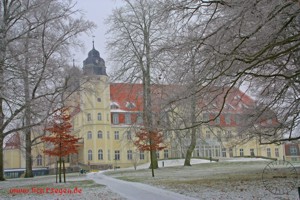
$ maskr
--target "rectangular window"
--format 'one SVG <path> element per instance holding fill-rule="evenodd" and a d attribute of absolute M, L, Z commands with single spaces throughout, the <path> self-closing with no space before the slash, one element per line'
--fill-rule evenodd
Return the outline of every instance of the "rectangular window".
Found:
<path fill-rule="evenodd" d="M 230 141 L 228 140 L 232 139 L 232 132 L 230 131 L 226 131 L 226 141 Z"/>
<path fill-rule="evenodd" d="M 222 157 L 226 157 L 226 148 L 222 148 Z"/>
<path fill-rule="evenodd" d="M 164 150 L 164 158 L 167 159 L 168 157 L 168 150 Z"/>
<path fill-rule="evenodd" d="M 88 150 L 88 160 L 91 161 L 92 159 L 92 150 Z"/>
<path fill-rule="evenodd" d="M 254 148 L 250 149 L 250 156 L 255 156 L 254 149 L 252 149 Z"/>
<path fill-rule="evenodd" d="M 217 141 L 220 142 L 221 142 L 222 138 L 222 136 L 221 131 L 217 131 Z"/>
<path fill-rule="evenodd" d="M 297 155 L 298 153 L 297 147 L 295 146 L 290 146 L 290 154 L 293 155 Z"/>
<path fill-rule="evenodd" d="M 110 139 L 110 133 L 111 132 L 107 131 L 107 139 Z"/>
<path fill-rule="evenodd" d="M 229 148 L 229 157 L 233 157 L 233 149 L 231 148 Z"/>
<path fill-rule="evenodd" d="M 127 153 L 127 158 L 128 160 L 132 160 L 132 150 L 128 150 Z"/>
<path fill-rule="evenodd" d="M 215 151 L 215 155 L 216 157 L 220 157 L 220 148 L 216 148 Z"/>
<path fill-rule="evenodd" d="M 92 121 L 92 118 L 90 113 L 88 113 L 87 116 L 87 121 Z"/>
<path fill-rule="evenodd" d="M 100 113 L 98 113 L 97 117 L 98 121 L 101 121 L 102 119 L 102 114 Z"/>
<path fill-rule="evenodd" d="M 158 160 L 159 158 L 159 152 L 156 152 L 157 158 Z"/>
<path fill-rule="evenodd" d="M 115 160 L 120 160 L 120 152 L 121 151 L 117 150 L 115 152 Z"/>
<path fill-rule="evenodd" d="M 243 139 L 243 134 L 244 133 L 240 132 L 238 134 L 239 139 Z"/>
<path fill-rule="evenodd" d="M 36 161 L 37 159 L 37 166 L 42 166 L 42 156 L 40 155 L 38 155 Z"/>
<path fill-rule="evenodd" d="M 225 114 L 225 122 L 227 125 L 231 124 L 231 115 L 229 114 Z"/>
<path fill-rule="evenodd" d="M 210 139 L 210 131 L 206 131 L 206 139 Z"/>
<path fill-rule="evenodd" d="M 127 131 L 127 140 L 132 140 L 132 135 L 130 131 Z"/>
<path fill-rule="evenodd" d="M 140 113 L 137 117 L 137 122 L 135 123 L 139 124 L 143 124 L 143 118 L 141 114 Z"/>
<path fill-rule="evenodd" d="M 219 116 L 215 118 L 215 124 L 220 124 L 220 116 Z"/>
<path fill-rule="evenodd" d="M 140 160 L 144 160 L 145 158 L 144 151 L 140 151 Z"/>
<path fill-rule="evenodd" d="M 110 155 L 110 150 L 108 148 L 107 155 L 108 160 L 111 160 Z"/>
<path fill-rule="evenodd" d="M 275 148 L 275 157 L 279 157 L 279 149 L 277 148 Z"/>
<path fill-rule="evenodd" d="M 240 149 L 240 156 L 244 156 L 244 150 L 242 149 Z"/>
<path fill-rule="evenodd" d="M 130 113 L 126 113 L 125 116 L 125 124 L 131 124 L 131 114 Z"/>
<path fill-rule="evenodd" d="M 113 124 L 119 124 L 119 114 L 114 113 L 113 116 Z"/>
<path fill-rule="evenodd" d="M 271 157 L 271 149 L 269 148 L 267 148 L 267 157 Z"/>
<path fill-rule="evenodd" d="M 241 124 L 241 116 L 237 114 L 235 116 L 235 120 L 236 124 Z"/>
<path fill-rule="evenodd" d="M 114 134 L 114 138 L 115 140 L 119 140 L 119 131 L 115 131 Z"/>

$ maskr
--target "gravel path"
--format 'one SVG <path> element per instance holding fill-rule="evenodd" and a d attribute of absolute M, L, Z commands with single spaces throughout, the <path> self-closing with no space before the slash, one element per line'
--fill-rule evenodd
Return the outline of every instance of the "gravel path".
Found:
<path fill-rule="evenodd" d="M 180 194 L 163 189 L 144 184 L 141 183 L 124 181 L 116 179 L 103 175 L 103 173 L 91 173 L 87 176 L 96 182 L 96 183 L 103 184 L 107 185 L 111 190 L 116 192 L 127 199 L 132 200 L 152 200 L 156 199 L 163 200 L 196 200 L 196 198 L 189 197 L 185 195 Z"/>
<path fill-rule="evenodd" d="M 67 183 L 55 183 L 55 176 L 49 176 L 37 177 L 25 179 L 10 179 L 1 183 L 0 188 L 0 199 L 3 200 L 9 199 L 18 200 L 70 200 L 92 200 L 96 199 L 103 200 L 126 200 L 124 198 L 110 190 L 107 186 L 91 183 L 90 179 L 88 179 L 86 175 L 78 176 L 78 174 L 68 174 L 67 179 Z"/>
<path fill-rule="evenodd" d="M 107 172 L 108 175 L 117 178 L 124 180 L 145 183 L 156 187 L 173 191 L 177 193 L 186 195 L 197 199 L 206 200 L 277 200 L 300 200 L 298 192 L 298 187 L 300 187 L 300 181 L 298 175 L 297 185 L 290 191 L 286 194 L 273 194 L 266 188 L 262 176 L 263 170 L 270 161 L 264 161 L 260 162 L 237 162 L 233 163 L 225 162 L 201 164 L 190 167 L 176 166 L 178 167 L 160 168 L 155 171 L 155 177 L 151 178 L 151 170 L 147 169 L 137 170 L 115 171 Z M 272 186 L 280 188 L 281 187 L 285 187 L 280 180 L 272 183 Z M 298 173 L 299 175 L 299 169 L 297 165 Z"/>

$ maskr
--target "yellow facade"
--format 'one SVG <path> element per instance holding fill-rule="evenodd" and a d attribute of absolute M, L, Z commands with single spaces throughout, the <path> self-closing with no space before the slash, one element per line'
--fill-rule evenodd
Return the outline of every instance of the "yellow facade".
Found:
<path fill-rule="evenodd" d="M 83 85 L 84 90 L 80 91 L 80 112 L 74 116 L 73 122 L 74 134 L 81 138 L 83 142 L 79 152 L 79 162 L 93 169 L 117 168 L 130 167 L 137 163 L 142 163 L 149 162 L 149 157 L 146 151 L 140 160 L 140 156 L 136 154 L 137 150 L 133 144 L 133 138 L 128 138 L 127 134 L 130 130 L 132 126 L 112 125 L 111 120 L 111 112 L 110 108 L 111 104 L 110 97 L 110 87 L 107 76 L 101 76 L 85 77 L 90 80 L 82 80 L 86 82 Z"/>
<path fill-rule="evenodd" d="M 89 53 L 88 58 L 84 61 L 83 72 L 84 76 L 80 81 L 80 90 L 73 94 L 66 103 L 71 109 L 72 121 L 73 129 L 72 134 L 80 138 L 78 155 L 73 155 L 65 159 L 68 163 L 67 166 L 85 167 L 92 170 L 95 169 L 119 168 L 130 167 L 149 162 L 149 152 L 140 152 L 133 144 L 135 132 L 142 123 L 138 123 L 136 118 L 136 124 L 132 123 L 114 123 L 113 120 L 114 103 L 111 98 L 111 86 L 105 70 L 105 64 L 98 51 L 93 48 Z M 195 150 L 193 154 L 194 157 L 228 158 L 238 156 L 260 156 L 283 159 L 283 146 L 274 144 L 268 145 L 259 145 L 255 139 L 239 138 L 237 131 L 237 126 L 226 127 L 202 125 L 197 128 L 197 138 Z M 185 157 L 186 149 L 189 144 L 189 139 L 181 138 L 179 142 L 177 137 L 171 138 L 166 138 L 168 148 L 157 153 L 159 159 L 175 157 Z M 4 160 L 5 168 L 25 168 L 25 157 L 20 149 L 4 149 Z M 54 168 L 56 163 L 56 158 L 49 158 L 43 154 L 44 145 L 40 144 L 32 148 L 33 167 L 47 167 Z M 127 112 L 137 115 L 143 109 L 132 111 L 128 108 Z M 126 102 L 132 106 L 134 102 Z M 121 113 L 125 111 L 120 109 L 121 110 L 117 111 Z M 170 121 L 176 121 L 171 118 Z"/>
<path fill-rule="evenodd" d="M 21 165 L 22 161 L 22 157 L 20 149 L 6 149 L 4 154 L 4 169 L 13 168 L 19 168 L 23 165 Z"/>
<path fill-rule="evenodd" d="M 209 157 L 223 158 L 238 157 L 252 157 L 256 156 L 261 157 L 266 157 L 278 159 L 282 160 L 284 155 L 283 145 L 272 144 L 266 145 L 260 145 L 256 138 L 247 139 L 247 133 L 242 136 L 238 134 L 237 127 L 230 127 L 224 128 L 213 126 L 203 125 L 201 128 L 199 137 L 205 142 L 198 143 L 194 156 Z"/>

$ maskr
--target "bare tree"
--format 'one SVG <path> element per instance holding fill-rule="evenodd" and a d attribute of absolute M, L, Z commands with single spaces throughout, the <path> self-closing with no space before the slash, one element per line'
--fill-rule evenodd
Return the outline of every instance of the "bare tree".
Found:
<path fill-rule="evenodd" d="M 111 52 L 111 60 L 117 63 L 116 66 L 119 66 L 116 71 L 115 76 L 117 78 L 122 77 L 129 82 L 141 81 L 143 85 L 143 111 L 144 125 L 149 134 L 154 129 L 155 124 L 153 118 L 153 112 L 151 90 L 151 85 L 154 79 L 153 75 L 155 75 L 159 69 L 161 58 L 159 50 L 162 42 L 165 36 L 166 24 L 161 20 L 159 12 L 160 4 L 156 4 L 156 1 L 136 0 L 124 0 L 124 6 L 115 10 L 108 20 L 110 27 L 109 31 L 110 37 L 108 45 L 108 48 Z M 154 175 L 153 169 L 158 168 L 156 154 L 154 151 L 150 151 L 152 174 L 153 177 Z"/>
<path fill-rule="evenodd" d="M 32 143 L 31 132 L 31 128 L 37 125 L 41 125 L 61 100 L 61 97 L 66 88 L 66 69 L 70 47 L 80 44 L 76 39 L 76 35 L 87 32 L 93 28 L 94 24 L 75 16 L 80 12 L 73 9 L 74 5 L 72 1 L 62 2 L 55 0 L 43 1 L 6 1 L 2 0 L 0 4 L 1 14 L 0 18 L 1 22 L 0 37 L 0 74 L 1 78 L 0 87 L 1 94 L 0 99 L 1 108 L 0 133 L 0 180 L 4 180 L 3 171 L 3 142 L 5 137 L 14 132 L 23 130 L 26 138 L 26 177 L 32 177 L 32 166 L 31 149 Z M 20 121 L 24 121 L 22 125 L 18 125 Z"/>
<path fill-rule="evenodd" d="M 184 31 L 175 37 L 180 38 L 181 43 L 176 46 L 193 46 L 199 49 L 198 57 L 201 58 L 201 67 L 198 73 L 198 83 L 199 89 L 194 92 L 198 94 L 207 92 L 214 86 L 223 87 L 226 95 L 234 88 L 242 86 L 248 89 L 257 101 L 256 107 L 250 111 L 251 117 L 246 126 L 256 135 L 260 138 L 260 143 L 271 143 L 299 139 L 299 102 L 299 36 L 300 10 L 298 1 L 288 1 L 276 0 L 271 3 L 267 0 L 251 1 L 192 1 L 170 0 L 165 5 L 168 16 L 172 21 L 179 21 L 178 30 L 193 30 L 196 34 L 187 37 Z M 273 121 L 271 126 L 265 126 L 262 122 L 268 120 Z M 224 103 L 220 108 L 219 113 L 223 110 Z M 202 121 L 198 121 L 195 125 L 201 125 Z"/>

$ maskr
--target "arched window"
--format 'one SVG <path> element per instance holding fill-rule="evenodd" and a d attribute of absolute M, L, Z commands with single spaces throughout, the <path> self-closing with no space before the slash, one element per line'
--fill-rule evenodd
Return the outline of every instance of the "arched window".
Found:
<path fill-rule="evenodd" d="M 91 161 L 92 159 L 92 150 L 88 150 L 88 160 Z"/>
<path fill-rule="evenodd" d="M 98 151 L 98 160 L 103 160 L 103 151 L 104 150 L 100 149 Z"/>
<path fill-rule="evenodd" d="M 98 131 L 98 139 L 102 139 L 103 138 L 103 134 L 102 131 Z"/>
<path fill-rule="evenodd" d="M 87 135 L 87 139 L 92 139 L 92 132 L 90 131 L 88 131 Z"/>
<path fill-rule="evenodd" d="M 39 153 L 39 156 L 38 154 L 36 158 L 37 162 L 37 166 L 41 166 L 42 164 L 42 157 Z"/>
<path fill-rule="evenodd" d="M 101 121 L 102 119 L 102 114 L 100 113 L 98 113 L 97 117 L 98 121 Z"/>

